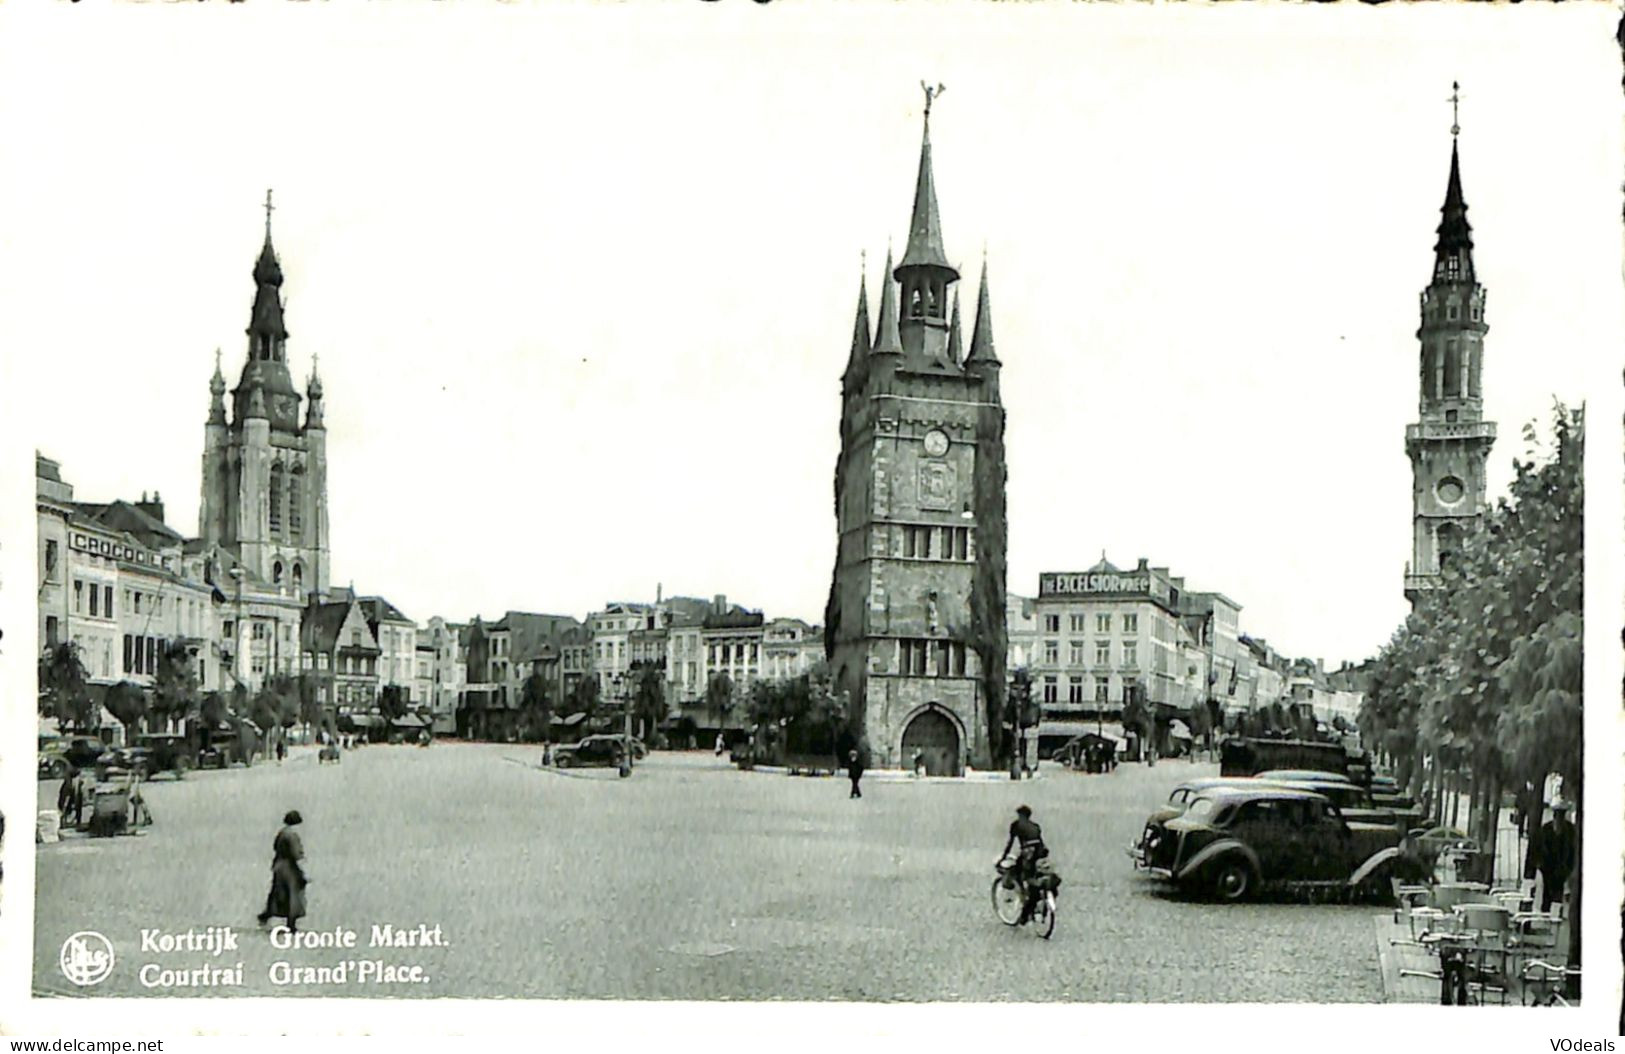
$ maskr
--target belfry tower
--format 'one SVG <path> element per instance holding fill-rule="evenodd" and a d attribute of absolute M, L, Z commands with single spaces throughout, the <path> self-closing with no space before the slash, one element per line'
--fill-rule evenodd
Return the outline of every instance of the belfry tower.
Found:
<path fill-rule="evenodd" d="M 848 727 L 878 765 L 911 764 L 917 751 L 930 774 L 961 775 L 968 764 L 989 769 L 1001 751 L 1005 650 L 1005 415 L 1000 396 L 1001 364 L 994 350 L 987 268 L 984 260 L 969 353 L 962 354 L 958 297 L 951 289 L 961 276 L 944 251 L 933 173 L 928 116 L 941 87 L 927 90 L 922 143 L 907 247 L 895 269 L 889 252 L 881 281 L 878 322 L 871 332 L 866 284 L 860 283 L 854 334 L 842 383 L 841 450 L 835 474 L 837 553 L 826 617 L 826 647 L 836 691 L 846 696 Z"/>
<path fill-rule="evenodd" d="M 308 403 L 303 428 L 299 422 L 301 397 L 290 380 L 281 289 L 283 276 L 271 238 L 271 193 L 267 190 L 265 241 L 253 271 L 257 289 L 247 333 L 247 356 L 237 386 L 231 391 L 231 415 L 228 421 L 224 397 L 226 390 L 217 351 L 203 458 L 199 534 L 204 543 L 225 547 L 261 580 L 301 597 L 327 589 L 330 574 L 322 388 L 313 363 L 307 387 Z"/>
<path fill-rule="evenodd" d="M 1451 164 L 1435 249 L 1435 261 L 1431 281 L 1421 295 L 1419 422 L 1406 427 L 1406 449 L 1413 468 L 1413 553 L 1405 578 L 1405 594 L 1413 603 L 1422 592 L 1442 585 L 1442 574 L 1459 551 L 1464 534 L 1474 527 L 1487 509 L 1485 463 L 1496 436 L 1496 424 L 1482 419 L 1483 338 L 1488 329 L 1485 319 L 1485 290 L 1477 281 L 1472 254 L 1473 244 L 1462 187 L 1458 146 L 1459 124 L 1453 123 Z"/>

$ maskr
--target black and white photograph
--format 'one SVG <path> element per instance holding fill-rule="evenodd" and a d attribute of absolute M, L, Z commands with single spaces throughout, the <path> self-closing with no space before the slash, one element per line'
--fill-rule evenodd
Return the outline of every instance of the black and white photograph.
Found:
<path fill-rule="evenodd" d="M 724 3 L 84 4 L 0 11 L 0 274 L 6 435 L 3 946 L 26 966 L 14 1021 L 23 1034 L 69 1034 L 111 1001 L 156 1022 L 167 1007 L 257 998 L 255 1016 L 302 1015 L 344 998 L 359 1023 L 437 1001 L 448 1029 L 482 1001 L 855 1004 L 1251 1004 L 1468 1006 L 1450 1028 L 1604 1038 L 1619 1017 L 1621 860 L 1618 494 L 1585 493 L 1587 431 L 1605 489 L 1620 490 L 1622 86 L 1617 6 Z"/>

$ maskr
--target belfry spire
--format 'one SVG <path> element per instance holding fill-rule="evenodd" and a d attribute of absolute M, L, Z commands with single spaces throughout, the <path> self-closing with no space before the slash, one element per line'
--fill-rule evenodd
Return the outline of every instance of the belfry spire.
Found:
<path fill-rule="evenodd" d="M 984 258 L 979 289 L 977 307 L 970 352 L 965 362 L 979 362 L 998 365 L 999 361 L 995 351 L 991 319 L 987 264 Z"/>
<path fill-rule="evenodd" d="M 871 355 L 901 354 L 903 349 L 899 331 L 896 288 L 892 276 L 892 253 L 888 250 L 883 278 L 883 289 L 876 335 L 871 351 Z"/>
<path fill-rule="evenodd" d="M 944 248 L 933 173 L 929 120 L 932 103 L 943 91 L 942 85 L 931 87 L 921 83 L 926 97 L 921 149 L 909 235 L 904 257 L 893 274 L 901 286 L 900 339 L 906 354 L 915 365 L 947 364 L 948 287 L 960 278 L 956 269 L 949 264 Z"/>
<path fill-rule="evenodd" d="M 933 89 L 922 84 L 926 95 L 922 140 L 908 244 L 898 269 L 920 266 L 927 266 L 951 272 L 956 279 L 957 273 L 949 264 L 944 250 L 937 199 L 934 184 L 929 123 L 931 103 L 945 89 L 940 85 Z"/>
<path fill-rule="evenodd" d="M 957 289 L 954 294 L 949 327 L 949 339 L 947 352 L 950 363 L 957 366 L 962 364 L 963 353 L 961 331 L 961 320 L 959 298 Z"/>
<path fill-rule="evenodd" d="M 866 288 L 866 276 L 860 272 L 860 288 L 854 323 L 854 329 L 849 359 L 843 379 L 843 387 L 852 388 L 859 382 L 865 370 L 870 350 L 870 327 Z"/>

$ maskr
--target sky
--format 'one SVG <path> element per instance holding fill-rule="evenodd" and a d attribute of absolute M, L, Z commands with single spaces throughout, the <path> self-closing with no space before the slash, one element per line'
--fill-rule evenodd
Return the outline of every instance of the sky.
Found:
<path fill-rule="evenodd" d="M 318 354 L 326 398 L 333 581 L 384 595 L 419 622 L 520 609 L 583 615 L 611 600 L 715 594 L 775 614 L 821 620 L 835 549 L 832 495 L 840 393 L 861 272 L 876 304 L 885 252 L 906 242 L 926 80 L 947 86 L 931 114 L 936 183 L 948 255 L 960 266 L 967 327 L 985 252 L 1007 412 L 1009 588 L 1031 596 L 1041 573 L 1145 559 L 1242 604 L 1241 628 L 1291 654 L 1353 661 L 1374 653 L 1407 613 L 1401 585 L 1410 546 L 1410 472 L 1402 436 L 1417 414 L 1417 298 L 1427 281 L 1450 157 L 1451 81 L 1461 82 L 1461 170 L 1487 302 L 1485 416 L 1499 423 L 1490 494 L 1504 493 L 1524 423 L 1617 383 L 1621 320 L 1619 55 L 1608 4 L 1529 12 L 1487 6 L 1194 8 L 851 3 L 824 5 L 410 6 L 114 7 L 93 20 L 36 12 L 29 33 L 0 36 L 0 127 L 15 164 L 0 170 L 4 217 L 4 391 L 17 393 L 21 440 L 57 460 L 82 501 L 162 493 L 171 525 L 195 534 L 208 381 L 218 347 L 231 385 L 242 367 L 266 188 L 274 188 L 292 373 L 302 379 Z"/>

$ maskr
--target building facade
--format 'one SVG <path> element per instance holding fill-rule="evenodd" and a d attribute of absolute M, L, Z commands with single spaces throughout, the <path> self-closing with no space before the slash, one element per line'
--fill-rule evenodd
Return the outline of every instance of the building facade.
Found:
<path fill-rule="evenodd" d="M 866 288 L 860 287 L 854 336 L 842 385 L 841 450 L 835 473 L 837 553 L 826 617 L 826 646 L 836 692 L 847 694 L 849 729 L 877 765 L 898 765 L 919 751 L 932 774 L 962 774 L 967 765 L 990 767 L 1003 746 L 1003 702 L 1006 655 L 1004 423 L 990 310 L 987 269 L 984 263 L 969 353 L 962 355 L 957 293 L 949 295 L 960 276 L 944 251 L 932 169 L 928 97 L 908 242 L 902 261 L 894 269 L 888 253 L 876 330 L 869 330 Z"/>
<path fill-rule="evenodd" d="M 224 397 L 226 390 L 218 355 L 210 386 L 211 402 L 203 453 L 199 535 L 204 544 L 228 549 L 257 580 L 279 587 L 288 586 L 301 597 L 326 591 L 330 577 L 328 531 L 326 439 L 321 384 L 313 366 L 307 386 L 308 405 L 301 425 L 300 397 L 289 374 L 281 292 L 283 273 L 271 242 L 269 194 L 265 241 L 253 271 L 256 293 L 247 334 L 247 357 L 232 396 L 229 419 Z"/>
<path fill-rule="evenodd" d="M 353 597 L 347 596 L 340 600 L 312 603 L 306 607 L 301 628 L 302 665 L 315 681 L 316 699 L 337 731 L 347 731 L 383 723 L 370 720 L 375 714 L 379 686 L 378 667 L 382 652 L 368 623 L 365 611 Z"/>
<path fill-rule="evenodd" d="M 779 617 L 764 624 L 762 639 L 762 675 L 766 680 L 780 681 L 793 679 L 807 673 L 824 660 L 822 629 L 797 618 Z"/>
<path fill-rule="evenodd" d="M 1473 244 L 1461 182 L 1458 146 L 1453 140 L 1449 177 L 1435 248 L 1435 261 L 1430 282 L 1420 297 L 1420 377 L 1419 422 L 1406 426 L 1406 449 L 1413 469 L 1413 548 L 1405 579 L 1406 596 L 1414 601 L 1421 592 L 1438 587 L 1465 534 L 1473 529 L 1487 509 L 1485 463 L 1496 436 L 1496 424 L 1482 418 L 1483 337 L 1486 333 L 1485 290 L 1477 281 L 1473 258 Z"/>
<path fill-rule="evenodd" d="M 368 596 L 358 601 L 380 650 L 378 677 L 380 687 L 397 686 L 405 692 L 409 703 L 417 705 L 424 703 L 423 695 L 413 691 L 417 678 L 417 659 L 416 624 L 382 596 Z"/>

